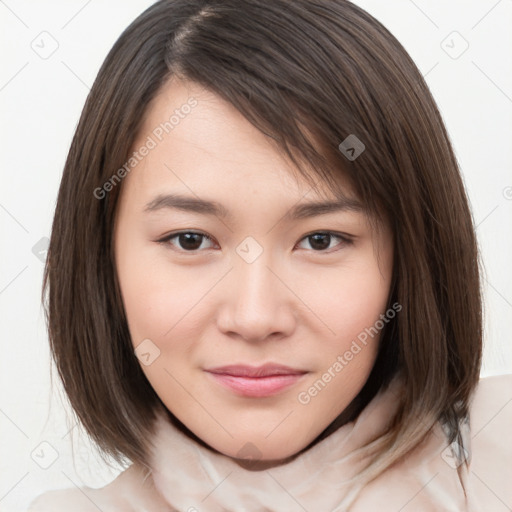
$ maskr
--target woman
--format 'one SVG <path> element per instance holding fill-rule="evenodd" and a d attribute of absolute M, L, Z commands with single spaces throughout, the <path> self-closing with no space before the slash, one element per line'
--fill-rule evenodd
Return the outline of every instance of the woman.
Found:
<path fill-rule="evenodd" d="M 49 333 L 52 353 L 76 416 L 103 452 L 132 465 L 106 488 L 55 491 L 39 497 L 29 510 L 326 510 L 489 510 L 512 503 L 509 489 L 496 476 L 511 448 L 496 445 L 510 417 L 508 376 L 478 383 L 483 343 L 477 245 L 465 191 L 445 127 L 421 74 L 398 41 L 376 20 L 348 1 L 193 1 L 158 1 L 129 26 L 111 50 L 93 86 L 70 149 L 59 193 L 45 276 Z"/>

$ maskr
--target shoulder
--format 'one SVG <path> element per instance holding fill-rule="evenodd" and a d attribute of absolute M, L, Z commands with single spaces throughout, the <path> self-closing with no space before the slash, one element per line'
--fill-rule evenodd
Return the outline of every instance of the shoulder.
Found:
<path fill-rule="evenodd" d="M 89 502 L 86 494 L 82 494 L 78 489 L 64 489 L 60 490 L 55 490 L 47 492 L 37 497 L 28 507 L 27 512 L 55 512 L 60 510 L 64 510 L 69 507 L 76 512 L 89 512 L 95 508 L 94 502 Z"/>
<path fill-rule="evenodd" d="M 512 374 L 499 375 L 481 378 L 477 386 L 473 397 L 472 408 L 473 414 L 479 415 L 481 413 L 492 413 L 494 408 L 498 405 L 505 406 L 512 400 Z M 496 414 L 498 411 L 494 411 Z"/>
<path fill-rule="evenodd" d="M 453 444 L 449 444 L 444 431 L 440 424 L 411 452 L 366 485 L 352 510 L 365 512 L 369 510 L 436 511 L 486 510 L 499 511 L 509 510 L 512 503 L 512 464 L 512 444 L 509 433 L 512 426 L 512 375 L 481 378 L 470 400 L 470 428 L 463 433 L 466 455 L 469 460 L 469 468 L 462 467 L 454 457 Z"/>
<path fill-rule="evenodd" d="M 140 467 L 132 465 L 118 476 L 114 481 L 102 488 L 96 489 L 85 487 L 49 491 L 36 498 L 29 506 L 26 512 L 60 512 L 64 510 L 71 510 L 75 512 L 96 512 L 100 509 L 104 512 L 138 512 L 142 510 L 146 512 L 166 512 L 172 510 L 155 489 L 151 476 Z"/>
<path fill-rule="evenodd" d="M 481 379 L 474 393 L 470 408 L 470 430 L 471 434 L 470 463 L 470 476 L 475 492 L 483 503 L 491 503 L 498 509 L 507 503 L 509 507 L 512 503 L 512 466 L 510 462 L 512 458 L 512 445 L 510 434 L 512 427 L 512 375 L 496 376 Z"/>
<path fill-rule="evenodd" d="M 478 383 L 470 404 L 470 417 L 471 435 L 473 443 L 480 439 L 488 442 L 505 441 L 501 435 L 509 432 L 512 419 L 512 374 L 482 378 Z"/>

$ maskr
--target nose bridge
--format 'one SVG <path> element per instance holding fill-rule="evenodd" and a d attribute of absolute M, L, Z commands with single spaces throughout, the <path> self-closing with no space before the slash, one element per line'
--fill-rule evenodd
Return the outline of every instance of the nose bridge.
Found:
<path fill-rule="evenodd" d="M 271 334 L 276 333 L 289 335 L 294 325 L 294 318 L 291 301 L 292 294 L 280 281 L 275 274 L 279 274 L 280 270 L 276 268 L 270 250 L 260 250 L 256 252 L 256 248 L 250 240 L 247 245 L 241 244 L 237 249 L 238 254 L 240 247 L 245 250 L 235 256 L 231 274 L 229 298 L 221 315 L 221 330 L 235 332 L 248 340 L 262 339 Z"/>
<path fill-rule="evenodd" d="M 280 294 L 277 288 L 276 278 L 270 270 L 271 266 L 271 262 L 268 257 L 262 255 L 258 259 L 253 262 L 249 263 L 241 259 L 235 266 L 235 276 L 238 293 L 238 304 L 242 306 L 246 305 L 253 307 L 268 304 L 272 300 L 278 299 Z"/>
<path fill-rule="evenodd" d="M 275 264 L 271 249 L 268 245 L 268 240 L 265 247 L 253 237 L 247 236 L 235 249 L 236 254 L 234 258 L 235 276 L 239 290 L 239 298 L 247 300 L 251 303 L 255 301 L 254 305 L 266 297 L 277 294 L 275 278 L 270 270 Z"/>

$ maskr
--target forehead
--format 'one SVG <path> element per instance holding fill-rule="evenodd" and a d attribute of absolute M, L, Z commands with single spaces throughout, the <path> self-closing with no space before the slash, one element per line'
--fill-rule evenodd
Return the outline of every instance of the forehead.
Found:
<path fill-rule="evenodd" d="M 333 200 L 339 198 L 316 173 L 309 169 L 310 179 L 306 179 L 283 153 L 274 140 L 261 132 L 228 102 L 198 84 L 173 78 L 161 90 L 148 107 L 141 129 L 132 147 L 133 152 L 144 152 L 145 156 L 139 161 L 133 161 L 134 165 L 123 185 L 140 197 L 155 196 L 163 191 L 178 188 L 191 194 L 224 196 L 227 200 L 235 194 L 248 193 L 274 197 L 276 201 L 320 198 Z M 351 186 L 341 171 L 337 179 L 345 196 L 355 199 Z"/>

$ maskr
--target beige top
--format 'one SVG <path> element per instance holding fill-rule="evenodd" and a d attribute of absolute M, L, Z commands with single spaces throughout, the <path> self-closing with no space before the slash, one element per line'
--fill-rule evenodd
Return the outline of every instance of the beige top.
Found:
<path fill-rule="evenodd" d="M 156 449 L 152 456 L 152 472 L 147 474 L 138 466 L 132 465 L 103 489 L 70 489 L 47 492 L 35 500 L 29 508 L 29 512 L 55 512 L 59 511 L 86 512 L 164 512 L 168 511 L 191 512 L 300 512 L 365 512 L 377 510 L 381 512 L 436 511 L 506 512 L 512 510 L 512 443 L 510 435 L 512 424 L 512 375 L 481 379 L 472 402 L 470 424 L 463 446 L 471 462 L 468 471 L 457 472 L 457 458 L 448 443 L 439 425 L 420 447 L 362 489 L 353 505 L 349 509 L 343 504 L 349 490 L 345 482 L 353 473 L 357 463 L 353 456 L 355 449 L 363 444 L 391 416 L 395 400 L 393 387 L 375 397 L 355 421 L 345 425 L 291 461 L 269 469 L 255 471 L 243 468 L 230 458 L 214 452 L 198 444 L 163 419 L 159 419 L 156 437 Z"/>

